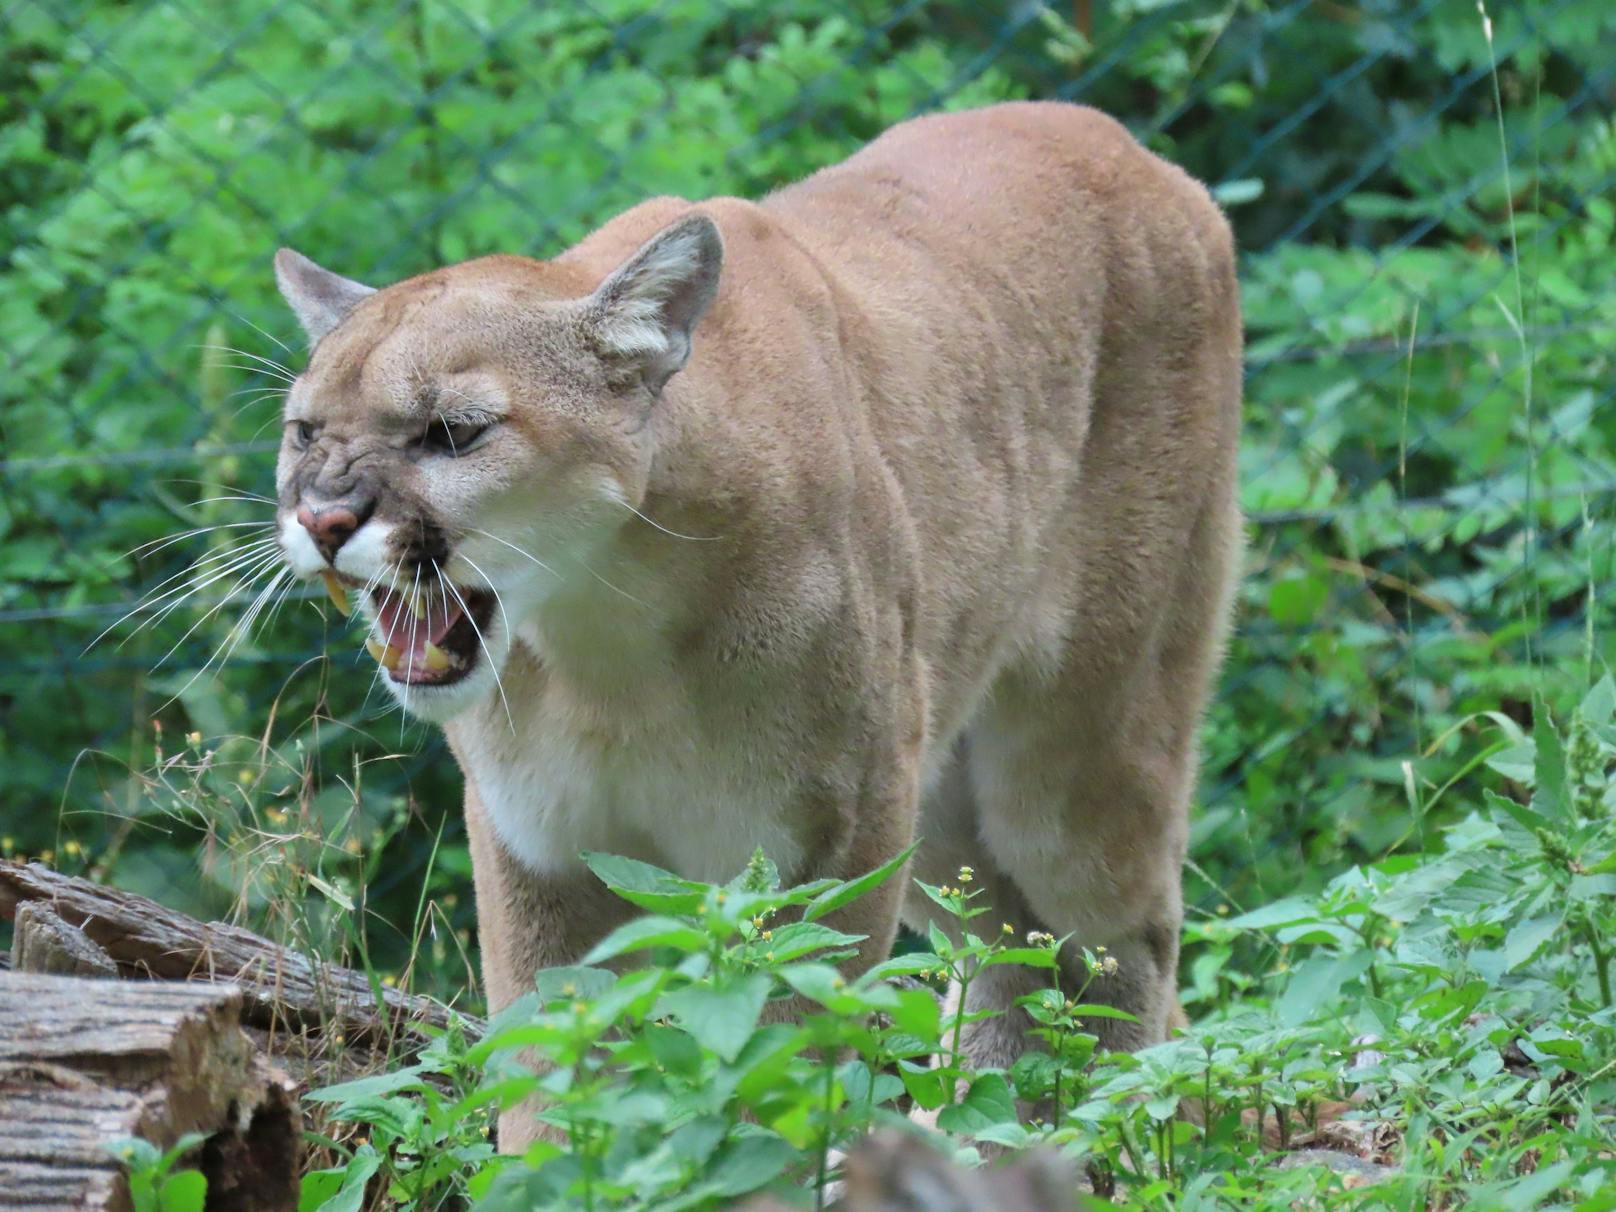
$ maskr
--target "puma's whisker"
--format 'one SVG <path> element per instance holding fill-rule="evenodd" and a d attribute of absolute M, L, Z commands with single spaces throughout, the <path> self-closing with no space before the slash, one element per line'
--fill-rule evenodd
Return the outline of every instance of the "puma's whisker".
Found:
<path fill-rule="evenodd" d="M 223 568 L 209 569 L 210 574 L 217 571 L 222 576 L 249 563 L 255 558 L 267 552 L 274 555 L 275 539 L 269 538 L 203 557 L 152 587 L 141 600 L 96 636 L 86 647 L 87 652 L 125 622 L 137 615 L 153 611 L 159 603 L 179 595 L 187 596 L 212 580 L 199 587 L 191 586 L 188 581 L 165 591 L 164 587 L 195 576 L 209 566 L 229 561 Z M 120 649 L 135 634 L 159 621 L 168 613 L 166 609 L 144 621 L 119 644 Z"/>
<path fill-rule="evenodd" d="M 452 579 L 446 578 L 440 568 L 434 563 L 434 570 L 438 576 L 439 584 L 452 594 L 476 634 L 478 644 L 484 655 L 484 659 L 489 661 L 494 676 L 495 684 L 502 702 L 512 734 L 516 733 L 514 721 L 501 679 L 497 668 L 492 665 L 492 658 L 482 632 L 477 625 L 473 613 L 453 583 Z"/>

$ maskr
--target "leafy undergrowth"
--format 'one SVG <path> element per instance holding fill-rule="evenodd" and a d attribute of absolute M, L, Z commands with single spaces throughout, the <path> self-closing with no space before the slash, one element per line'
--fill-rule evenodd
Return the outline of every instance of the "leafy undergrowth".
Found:
<path fill-rule="evenodd" d="M 1134 1055 L 1098 1055 L 1086 1024 L 1109 1009 L 1084 1004 L 1082 988 L 1056 988 L 1054 952 L 1075 942 L 1019 934 L 980 902 L 965 868 L 956 887 L 925 887 L 940 913 L 966 927 L 962 946 L 934 928 L 923 951 L 900 954 L 859 979 L 845 982 L 833 964 L 857 940 L 826 925 L 825 916 L 896 872 L 896 862 L 858 881 L 783 888 L 762 855 L 727 887 L 696 884 L 629 859 L 589 856 L 595 874 L 647 914 L 607 937 L 579 966 L 540 973 L 535 992 L 497 1018 L 480 1040 L 449 1032 L 410 1066 L 313 1093 L 332 1134 L 321 1142 L 346 1163 L 305 1177 L 302 1207 L 669 1209 L 716 1208 L 760 1190 L 812 1208 L 842 1153 L 875 1125 L 902 1124 L 967 1166 L 1038 1145 L 1072 1155 L 1097 1194 L 1125 1207 L 1616 1208 L 1616 1025 L 1608 953 L 1616 934 L 1616 689 L 1607 677 L 1561 731 L 1542 713 L 1531 735 L 1499 715 L 1495 742 L 1476 757 L 1497 785 L 1471 813 L 1438 831 L 1423 824 L 1446 790 L 1410 784 L 1407 850 L 1341 873 L 1321 894 L 1191 926 L 1192 975 L 1227 991 L 1215 1010 L 1175 1040 Z M 1004 1071 L 965 1069 L 958 1044 L 966 1021 L 940 1008 L 937 989 L 997 964 L 1031 965 L 1052 982 L 1024 1004 L 1043 1046 Z M 554 1138 L 517 1157 L 496 1156 L 489 1133 L 497 1108 L 535 1097 Z M 1226 965 L 1232 944 L 1257 939 L 1264 975 L 1240 977 Z M 771 1021 L 768 1004 L 797 994 L 815 1009 L 800 1021 Z M 915 1125 L 913 1109 L 934 1111 L 935 1130 Z M 1091 973 L 1114 961 L 1082 951 Z"/>

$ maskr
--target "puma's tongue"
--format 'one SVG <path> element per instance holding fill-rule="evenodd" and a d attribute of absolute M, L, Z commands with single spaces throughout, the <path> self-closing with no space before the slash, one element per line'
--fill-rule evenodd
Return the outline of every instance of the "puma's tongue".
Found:
<path fill-rule="evenodd" d="M 412 604 L 409 594 L 389 590 L 378 590 L 375 599 L 377 610 L 377 628 L 383 643 L 396 649 L 402 654 L 424 658 L 427 644 L 438 644 L 459 620 L 463 612 L 460 604 L 438 595 L 421 594 L 416 600 L 420 609 Z"/>

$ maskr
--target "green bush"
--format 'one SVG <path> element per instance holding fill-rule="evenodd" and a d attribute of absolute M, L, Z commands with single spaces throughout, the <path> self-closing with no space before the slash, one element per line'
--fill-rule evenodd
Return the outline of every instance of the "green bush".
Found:
<path fill-rule="evenodd" d="M 337 1123 L 369 1134 L 341 1163 L 304 1179 L 304 1209 L 356 1207 L 367 1190 L 394 1206 L 421 1208 L 474 1197 L 478 1208 L 698 1209 L 764 1188 L 802 1201 L 834 1175 L 837 1153 L 882 1123 L 927 1133 L 942 1152 L 974 1164 L 983 1149 L 1059 1148 L 1078 1160 L 1121 1207 L 1609 1207 L 1616 1180 L 1609 1133 L 1616 1118 L 1616 1005 L 1611 996 L 1610 953 L 1616 933 L 1616 684 L 1607 677 L 1587 696 L 1563 735 L 1543 718 L 1529 735 L 1502 716 L 1486 725 L 1494 741 L 1474 757 L 1498 785 L 1418 849 L 1343 871 L 1320 891 L 1195 929 L 1197 964 L 1244 936 L 1262 944 L 1261 976 L 1214 998 L 1209 1013 L 1178 1039 L 1133 1055 L 1099 1055 L 1085 1022 L 1118 1012 L 1057 985 L 1055 951 L 1073 941 L 1019 936 L 981 903 L 964 868 L 956 888 L 920 885 L 964 941 L 933 927 L 926 950 L 901 955 L 848 982 L 832 963 L 860 939 L 827 926 L 824 916 L 893 873 L 897 861 L 861 880 L 784 889 L 762 853 L 728 886 L 704 886 L 628 859 L 589 855 L 590 868 L 615 892 L 646 912 L 604 939 L 578 966 L 539 973 L 536 991 L 500 1015 L 479 1041 L 448 1031 L 412 1065 L 312 1093 Z M 925 981 L 963 982 L 1001 963 L 1045 971 L 1051 986 L 1021 1002 L 1043 1044 L 1005 1071 L 967 1069 L 960 1057 L 963 1000 L 948 1013 Z M 495 1157 L 487 1138 L 492 1111 L 536 1095 L 555 1137 L 516 1157 Z M 1385 1162 L 1371 1185 L 1354 1187 L 1326 1165 L 1293 1165 L 1297 1145 L 1327 1139 L 1330 1126 Z M 800 1021 L 769 1021 L 768 1002 L 795 996 L 810 1008 Z M 904 1119 L 902 1102 L 936 1113 L 934 1132 Z M 1084 950 L 1091 974 L 1116 962 Z"/>

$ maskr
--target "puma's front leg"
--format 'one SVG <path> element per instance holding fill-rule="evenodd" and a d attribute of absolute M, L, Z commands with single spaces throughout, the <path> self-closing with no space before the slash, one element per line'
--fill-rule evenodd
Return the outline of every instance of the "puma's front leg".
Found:
<path fill-rule="evenodd" d="M 635 911 L 632 906 L 614 895 L 587 869 L 551 874 L 535 873 L 517 861 L 499 839 L 468 778 L 465 811 L 475 887 L 478 931 L 486 998 L 492 1016 L 534 987 L 534 975 L 539 969 L 576 963 L 592 946 Z M 547 1131 L 535 1117 L 538 1105 L 532 1099 L 502 1113 L 499 1122 L 499 1146 L 502 1152 L 520 1152 Z"/>

